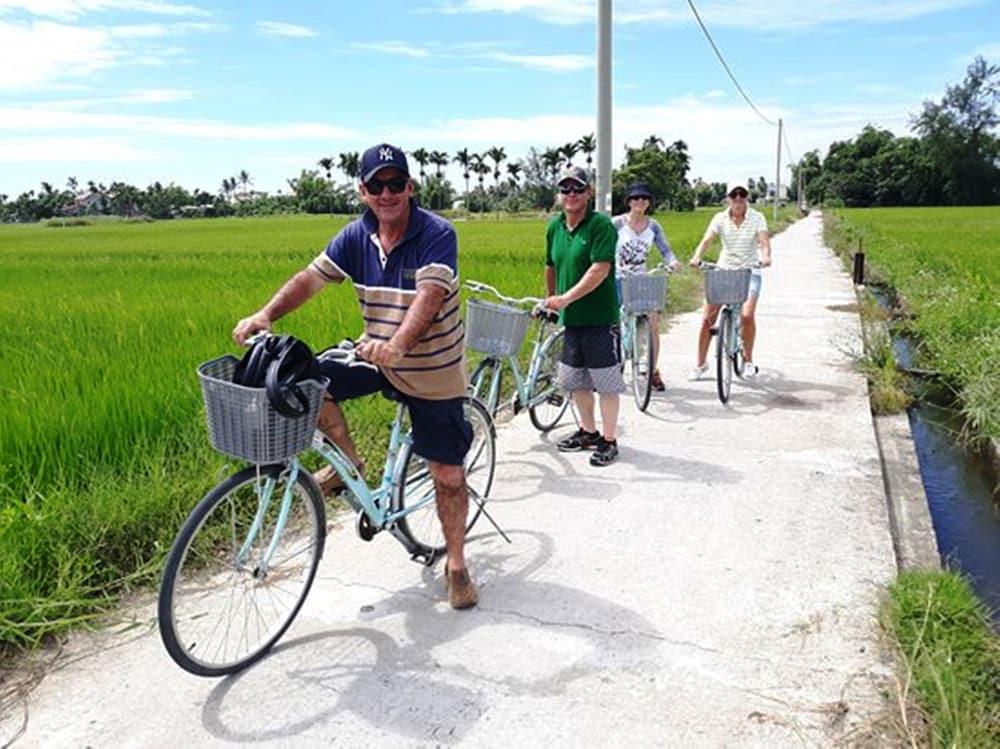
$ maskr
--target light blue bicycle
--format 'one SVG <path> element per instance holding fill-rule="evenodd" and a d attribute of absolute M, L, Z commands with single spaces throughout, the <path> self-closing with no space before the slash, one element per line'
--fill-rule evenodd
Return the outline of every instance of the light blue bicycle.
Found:
<path fill-rule="evenodd" d="M 620 279 L 622 312 L 622 369 L 628 376 L 635 401 L 640 411 L 645 411 L 651 399 L 653 373 L 656 369 L 654 353 L 656 349 L 654 342 L 660 331 L 654 329 L 650 316 L 666 306 L 668 274 L 672 272 L 667 266 L 660 264 L 643 273 L 624 276 Z"/>
<path fill-rule="evenodd" d="M 470 378 L 470 395 L 482 401 L 494 418 L 501 404 L 504 364 L 510 371 L 514 380 L 510 402 L 515 415 L 527 407 L 532 424 L 541 432 L 547 432 L 557 425 L 570 404 L 570 397 L 557 384 L 557 366 L 562 351 L 564 331 L 558 323 L 558 314 L 541 306 L 544 300 L 536 297 L 513 298 L 505 296 L 491 285 L 469 279 L 463 286 L 472 292 L 489 294 L 500 300 L 501 304 L 470 298 L 467 303 L 466 328 L 466 346 L 486 355 L 477 365 Z M 518 355 L 532 318 L 537 321 L 537 330 L 526 372 L 522 371 Z"/>
<path fill-rule="evenodd" d="M 752 269 L 723 269 L 711 262 L 701 262 L 699 267 L 703 272 L 707 303 L 721 305 L 717 324 L 711 330 L 711 334 L 716 337 L 717 392 L 721 403 L 726 404 L 729 398 L 733 373 L 742 378 L 745 364 L 741 328 L 742 304 L 748 299 Z"/>
<path fill-rule="evenodd" d="M 431 566 L 446 548 L 436 511 L 436 493 L 426 462 L 413 452 L 407 409 L 396 390 L 382 393 L 397 404 L 381 481 L 370 488 L 346 455 L 315 428 L 326 382 L 309 381 L 299 383 L 310 405 L 303 417 L 283 418 L 270 406 L 264 389 L 235 386 L 231 380 L 237 360 L 228 355 L 199 367 L 212 445 L 223 453 L 255 463 L 224 479 L 201 500 L 184 523 L 167 558 L 158 601 L 159 628 L 165 648 L 176 663 L 194 675 L 217 676 L 233 673 L 261 659 L 290 626 L 311 588 L 324 547 L 327 528 L 324 499 L 310 472 L 300 464 L 300 454 L 311 451 L 334 468 L 345 484 L 344 498 L 356 514 L 356 533 L 366 541 L 387 530 L 417 562 Z M 495 468 L 495 434 L 492 418 L 480 402 L 467 397 L 463 409 L 475 436 L 464 462 L 471 510 L 466 533 L 482 514 L 507 538 L 485 510 Z M 333 349 L 321 355 L 359 366 L 352 349 Z"/>

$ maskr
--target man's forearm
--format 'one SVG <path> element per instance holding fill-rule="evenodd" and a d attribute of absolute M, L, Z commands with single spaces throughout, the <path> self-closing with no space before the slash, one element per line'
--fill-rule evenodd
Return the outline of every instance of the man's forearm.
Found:
<path fill-rule="evenodd" d="M 555 271 L 553 266 L 547 265 L 545 269 L 545 281 L 547 293 L 547 296 L 551 296 L 555 294 L 556 288 L 556 280 Z"/>
<path fill-rule="evenodd" d="M 591 265 L 580 280 L 568 291 L 563 295 L 569 304 L 582 298 L 597 288 L 610 273 L 610 263 L 604 262 L 598 262 Z"/>
<path fill-rule="evenodd" d="M 325 286 L 325 281 L 315 274 L 307 270 L 301 270 L 279 289 L 261 311 L 273 322 L 298 308 Z"/>
<path fill-rule="evenodd" d="M 448 292 L 442 287 L 430 284 L 423 284 L 418 290 L 414 301 L 407 311 L 401 324 L 389 342 L 399 353 L 404 355 L 413 348 L 430 327 L 443 305 L 444 300 Z"/>

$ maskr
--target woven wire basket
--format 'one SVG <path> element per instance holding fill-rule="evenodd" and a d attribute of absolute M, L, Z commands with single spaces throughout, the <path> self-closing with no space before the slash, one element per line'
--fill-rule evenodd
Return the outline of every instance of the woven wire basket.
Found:
<path fill-rule="evenodd" d="M 704 272 L 706 301 L 710 304 L 741 304 L 748 298 L 751 275 L 751 269 L 723 269 L 718 268 Z"/>
<path fill-rule="evenodd" d="M 198 369 L 204 400 L 210 442 L 215 449 L 227 455 L 259 464 L 279 462 L 290 458 L 310 446 L 326 384 L 315 380 L 308 380 L 298 383 L 308 401 L 308 408 L 302 416 L 291 418 L 280 415 L 271 405 L 265 388 L 254 388 L 233 384 L 232 378 L 238 360 L 232 356 L 224 356 L 202 364 Z"/>
<path fill-rule="evenodd" d="M 668 280 L 666 275 L 656 274 L 654 275 L 640 273 L 621 277 L 622 304 L 627 312 L 634 313 L 644 313 L 658 311 L 665 307 L 667 296 Z"/>
<path fill-rule="evenodd" d="M 525 336 L 530 320 L 530 312 L 498 304 L 469 299 L 467 303 L 466 328 L 466 346 L 474 351 L 497 356 L 509 356 L 517 352 Z"/>

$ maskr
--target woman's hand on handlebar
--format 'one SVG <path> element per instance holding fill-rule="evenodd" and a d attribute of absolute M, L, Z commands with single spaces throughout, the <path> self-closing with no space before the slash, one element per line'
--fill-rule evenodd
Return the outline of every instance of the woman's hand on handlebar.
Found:
<path fill-rule="evenodd" d="M 253 315 L 242 319 L 237 323 L 232 332 L 232 337 L 235 342 L 241 346 L 246 345 L 246 340 L 260 332 L 270 333 L 273 322 L 263 313 L 258 312 Z"/>

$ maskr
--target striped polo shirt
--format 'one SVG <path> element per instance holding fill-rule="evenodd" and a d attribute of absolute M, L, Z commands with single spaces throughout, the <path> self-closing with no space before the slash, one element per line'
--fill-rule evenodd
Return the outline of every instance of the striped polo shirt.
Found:
<path fill-rule="evenodd" d="M 311 269 L 330 282 L 352 281 L 361 307 L 366 339 L 389 340 L 398 329 L 420 286 L 430 284 L 444 288 L 447 293 L 441 309 L 424 335 L 396 366 L 381 368 L 387 379 L 404 394 L 424 399 L 439 400 L 464 396 L 467 384 L 464 351 L 464 330 L 461 318 L 457 266 L 457 241 L 454 229 L 447 221 L 421 208 L 411 199 L 409 221 L 404 239 L 386 255 L 378 242 L 378 220 L 369 208 L 359 219 L 345 226 L 311 264 Z"/>
<path fill-rule="evenodd" d="M 719 267 L 729 269 L 749 268 L 760 262 L 758 232 L 767 231 L 766 218 L 759 212 L 749 207 L 741 225 L 737 226 L 730 216 L 728 209 L 715 214 L 710 223 L 706 235 L 718 235 L 721 239 L 723 247 L 718 260 Z"/>

